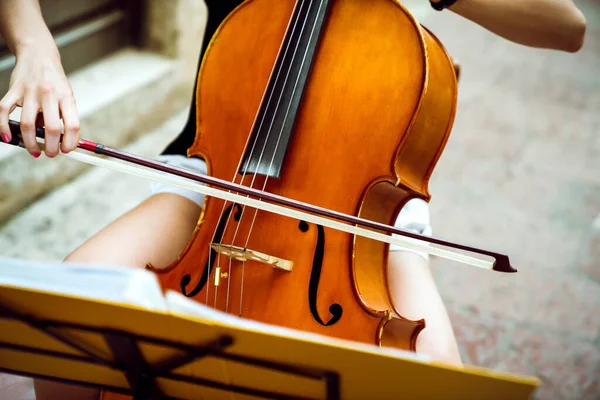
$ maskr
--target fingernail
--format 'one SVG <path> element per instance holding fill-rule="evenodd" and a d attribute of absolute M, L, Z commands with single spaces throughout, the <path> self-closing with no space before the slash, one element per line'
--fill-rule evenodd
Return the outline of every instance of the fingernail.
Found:
<path fill-rule="evenodd" d="M 33 152 L 35 153 L 31 153 L 34 158 L 36 158 L 40 157 L 41 153 L 39 152 Z"/>
<path fill-rule="evenodd" d="M 3 141 L 7 143 L 9 142 L 9 136 L 7 134 L 3 134 L 1 135 L 0 135 Z"/>

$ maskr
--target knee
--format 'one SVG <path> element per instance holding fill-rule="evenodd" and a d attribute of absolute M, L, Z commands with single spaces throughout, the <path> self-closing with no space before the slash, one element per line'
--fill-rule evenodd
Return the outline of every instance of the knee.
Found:
<path fill-rule="evenodd" d="M 457 343 L 453 336 L 438 334 L 436 332 L 428 331 L 426 327 L 417 339 L 417 352 L 429 356 L 436 362 L 447 364 L 457 367 L 463 367 L 463 364 Z"/>

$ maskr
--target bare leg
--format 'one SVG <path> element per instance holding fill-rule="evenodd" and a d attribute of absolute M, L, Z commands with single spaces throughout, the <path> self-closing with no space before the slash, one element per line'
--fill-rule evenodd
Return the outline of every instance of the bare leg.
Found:
<path fill-rule="evenodd" d="M 66 258 L 65 262 L 98 262 L 113 265 L 136 266 L 142 268 L 149 262 L 158 267 L 171 263 L 179 254 L 188 242 L 199 217 L 201 210 L 197 205 L 184 197 L 168 193 L 159 193 L 147 199 L 138 206 L 114 221 L 77 249 Z"/>
<path fill-rule="evenodd" d="M 168 193 L 160 193 L 149 198 L 133 209 L 110 224 L 78 248 L 66 258 L 65 262 L 96 263 L 131 266 L 144 268 L 148 261 L 157 267 L 168 265 L 177 257 L 187 244 L 202 210 L 198 205 L 184 197 Z M 37 400 L 71 399 L 94 400 L 99 399 L 99 392 L 93 389 L 34 379 L 34 384 Z"/>
<path fill-rule="evenodd" d="M 412 320 L 425 319 L 426 327 L 419 335 L 417 339 L 417 352 L 431 356 L 437 361 L 448 363 L 458 366 L 462 366 L 461 358 L 448 314 L 429 268 L 428 262 L 422 257 L 411 252 L 391 251 L 389 257 L 388 273 L 389 281 L 389 287 L 396 310 L 404 317 Z"/>

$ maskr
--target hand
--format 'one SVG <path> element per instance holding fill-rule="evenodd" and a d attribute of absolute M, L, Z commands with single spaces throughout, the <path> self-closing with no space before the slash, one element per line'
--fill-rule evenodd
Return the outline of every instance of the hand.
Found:
<path fill-rule="evenodd" d="M 35 134 L 36 123 L 45 127 L 45 154 L 51 158 L 56 156 L 59 152 L 59 148 L 65 154 L 75 149 L 79 141 L 80 133 L 80 124 L 72 89 L 65 75 L 58 52 L 55 48 L 43 47 L 33 44 L 18 50 L 16 57 L 16 64 L 11 77 L 9 90 L 0 102 L 0 135 L 4 141 L 9 141 L 12 137 L 9 126 L 9 114 L 18 106 L 22 107 L 20 126 L 24 145 L 33 157 L 38 158 L 41 153 Z M 62 142 L 60 142 L 61 126 L 61 117 L 65 127 Z"/>

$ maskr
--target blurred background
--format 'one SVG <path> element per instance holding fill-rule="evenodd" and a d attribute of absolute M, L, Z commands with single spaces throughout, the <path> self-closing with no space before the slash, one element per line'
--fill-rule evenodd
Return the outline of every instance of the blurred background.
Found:
<path fill-rule="evenodd" d="M 436 34 L 461 67 L 458 108 L 453 133 L 431 180 L 431 213 L 434 236 L 507 254 L 519 272 L 507 276 L 433 258 L 433 272 L 447 305 L 465 363 L 502 371 L 533 375 L 543 380 L 535 399 L 600 399 L 600 3 L 596 0 L 575 0 L 587 19 L 587 33 L 584 47 L 575 54 L 527 48 L 504 40 L 451 12 L 435 13 L 425 0 L 405 0 L 406 4 L 420 22 Z M 55 36 L 78 103 L 84 138 L 153 158 L 179 133 L 187 119 L 206 16 L 203 0 L 41 0 L 44 15 Z M 0 245 L 2 256 L 58 261 L 115 218 L 136 205 L 148 195 L 148 181 L 64 159 L 35 159 L 10 146 L 0 146 Z M 30 379 L 0 374 L 0 399 L 35 399 Z M 5 94 L 15 60 L 0 41 L 0 91 Z"/>

